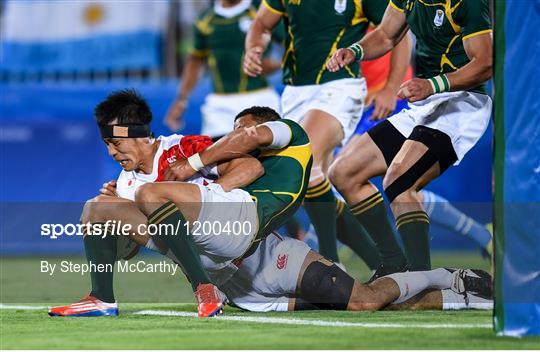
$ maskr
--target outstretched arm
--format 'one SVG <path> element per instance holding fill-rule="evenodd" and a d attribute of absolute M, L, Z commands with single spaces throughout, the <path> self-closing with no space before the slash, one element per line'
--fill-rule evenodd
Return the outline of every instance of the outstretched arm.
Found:
<path fill-rule="evenodd" d="M 327 69 L 331 72 L 335 72 L 357 60 L 372 60 L 382 56 L 394 48 L 398 44 L 408 31 L 408 27 L 404 13 L 390 4 L 387 8 L 381 23 L 375 30 L 369 33 L 356 45 L 361 47 L 357 55 L 353 49 L 347 48 L 338 49 L 327 63 Z"/>

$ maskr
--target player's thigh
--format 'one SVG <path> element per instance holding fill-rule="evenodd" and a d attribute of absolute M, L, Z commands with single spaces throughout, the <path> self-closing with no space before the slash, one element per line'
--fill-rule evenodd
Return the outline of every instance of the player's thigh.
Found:
<path fill-rule="evenodd" d="M 201 192 L 198 185 L 192 183 L 180 182 L 161 182 L 157 183 L 148 183 L 141 186 L 136 193 L 136 202 L 141 206 L 148 209 L 157 209 L 164 203 L 171 201 L 176 205 L 184 217 L 188 222 L 192 222 L 198 219 L 201 207 Z"/>
<path fill-rule="evenodd" d="M 343 137 L 343 128 L 340 122 L 333 116 L 328 113 L 321 110 L 309 110 L 301 122 L 302 126 L 306 131 L 310 140 L 314 160 L 313 164 L 323 168 L 325 163 L 328 159 L 328 156 L 332 154 L 334 149 L 340 144 Z"/>
<path fill-rule="evenodd" d="M 386 189 L 397 182 L 401 184 L 404 189 L 412 189 L 417 190 L 425 186 L 432 180 L 439 176 L 440 172 L 439 163 L 437 157 L 427 146 L 420 142 L 412 140 L 407 140 L 393 160 L 389 167 L 383 182 L 384 189 Z"/>
<path fill-rule="evenodd" d="M 227 192 L 218 184 L 212 183 L 206 186 L 198 185 L 201 198 L 200 212 L 196 221 L 190 229 L 195 243 L 201 248 L 205 255 L 220 263 L 238 258 L 246 252 L 251 244 L 258 229 L 258 220 L 257 205 L 248 192 L 240 189 L 234 189 Z"/>

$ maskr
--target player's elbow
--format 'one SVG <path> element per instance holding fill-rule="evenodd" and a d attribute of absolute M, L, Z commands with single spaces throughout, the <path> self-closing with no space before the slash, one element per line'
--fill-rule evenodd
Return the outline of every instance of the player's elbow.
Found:
<path fill-rule="evenodd" d="M 136 190 L 135 195 L 135 201 L 138 205 L 142 204 L 157 203 L 165 201 L 160 195 L 157 188 L 155 183 L 147 183 L 142 185 Z"/>
<path fill-rule="evenodd" d="M 483 82 L 487 81 L 491 79 L 493 74 L 493 60 L 491 56 L 485 56 L 487 57 L 482 57 L 479 61 L 479 69 L 478 76 L 479 80 Z"/>
<path fill-rule="evenodd" d="M 241 145 L 243 145 L 246 152 L 250 152 L 258 148 L 266 145 L 263 136 L 259 132 L 256 127 L 246 127 L 240 131 L 241 137 Z"/>
<path fill-rule="evenodd" d="M 484 67 L 483 73 L 483 77 L 485 81 L 489 80 L 492 78 L 493 72 L 493 63 L 491 58 L 490 58 L 487 63 L 484 64 L 483 69 Z"/>

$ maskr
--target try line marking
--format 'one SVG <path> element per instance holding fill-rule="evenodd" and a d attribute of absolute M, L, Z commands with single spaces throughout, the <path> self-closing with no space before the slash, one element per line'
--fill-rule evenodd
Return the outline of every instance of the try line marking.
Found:
<path fill-rule="evenodd" d="M 399 329 L 403 328 L 422 329 L 492 329 L 492 324 L 447 324 L 443 323 L 439 324 L 433 323 L 376 323 L 354 322 L 316 320 L 292 318 L 287 318 L 252 316 L 234 316 L 222 315 L 211 319 L 219 320 L 247 322 L 265 324 L 303 325 L 310 326 L 348 327 L 373 328 L 392 328 Z M 197 313 L 179 311 L 165 310 L 143 310 L 130 313 L 137 315 L 180 317 L 184 317 L 197 318 Z M 0 304 L 0 309 L 27 310 L 43 310 L 48 307 L 42 306 L 14 305 Z"/>
<path fill-rule="evenodd" d="M 40 310 L 47 309 L 47 307 L 43 306 L 38 306 L 20 305 L 16 305 L 0 304 L 0 309 L 5 309 L 24 310 Z"/>
<path fill-rule="evenodd" d="M 313 320 L 289 318 L 264 317 L 254 316 L 232 316 L 222 315 L 211 319 L 230 321 L 237 321 L 257 323 L 268 324 L 303 325 L 319 326 L 342 327 L 380 328 L 407 328 L 430 329 L 440 329 L 444 328 L 455 329 L 473 329 L 480 328 L 485 329 L 492 328 L 492 324 L 447 324 L 417 323 L 371 323 L 351 322 L 335 321 Z M 162 310 L 143 310 L 132 313 L 138 315 L 163 316 L 194 317 L 198 317 L 196 313 L 178 311 Z"/>

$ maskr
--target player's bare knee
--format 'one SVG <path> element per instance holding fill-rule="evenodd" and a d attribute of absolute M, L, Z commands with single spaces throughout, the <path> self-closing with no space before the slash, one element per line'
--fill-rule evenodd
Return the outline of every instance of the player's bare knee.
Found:
<path fill-rule="evenodd" d="M 108 216 L 108 212 L 105 204 L 110 203 L 109 196 L 99 195 L 86 201 L 82 211 L 80 219 L 81 223 L 96 222 L 100 222 L 106 220 Z"/>
<path fill-rule="evenodd" d="M 344 157 L 338 157 L 331 165 L 329 169 L 328 174 L 330 182 L 340 190 L 344 190 L 349 187 L 350 181 L 351 171 Z"/>
<path fill-rule="evenodd" d="M 164 202 L 159 192 L 156 184 L 152 183 L 147 183 L 142 185 L 136 190 L 135 195 L 135 199 L 136 203 L 140 204 L 151 203 L 155 203 Z"/>
<path fill-rule="evenodd" d="M 330 167 L 329 172 L 329 178 L 331 183 L 343 194 L 348 194 L 353 191 L 356 186 L 366 184 L 369 179 L 364 169 L 360 169 L 355 168 L 353 163 L 349 161 L 346 157 L 338 157 Z"/>
<path fill-rule="evenodd" d="M 340 169 L 341 159 L 342 158 L 337 158 L 330 166 L 328 172 L 328 177 L 330 182 L 339 189 L 339 188 L 343 187 L 344 182 L 345 184 L 345 179 L 342 175 L 342 173 Z"/>

